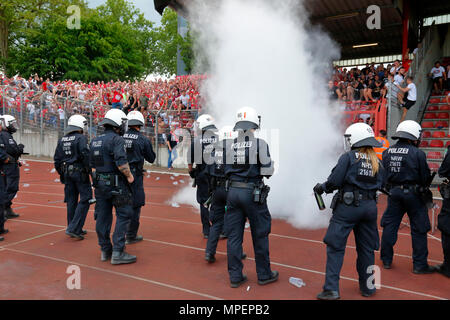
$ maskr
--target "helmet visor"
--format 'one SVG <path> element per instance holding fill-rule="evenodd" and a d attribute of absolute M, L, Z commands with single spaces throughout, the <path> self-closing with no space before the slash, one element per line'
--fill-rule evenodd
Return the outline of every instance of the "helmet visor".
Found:
<path fill-rule="evenodd" d="M 10 120 L 7 128 L 10 132 L 15 132 L 19 129 L 19 125 L 17 121 L 15 120 L 12 120 L 11 122 Z"/>
<path fill-rule="evenodd" d="M 344 135 L 343 137 L 343 141 L 344 151 L 347 152 L 351 150 L 350 135 Z"/>

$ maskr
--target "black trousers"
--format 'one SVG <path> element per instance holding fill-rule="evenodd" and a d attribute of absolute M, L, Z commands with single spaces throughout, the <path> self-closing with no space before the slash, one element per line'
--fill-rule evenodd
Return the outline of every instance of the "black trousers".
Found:
<path fill-rule="evenodd" d="M 411 191 L 406 192 L 398 187 L 391 189 L 391 195 L 388 199 L 388 205 L 381 220 L 381 225 L 383 229 L 380 254 L 382 261 L 386 263 L 392 263 L 394 251 L 393 248 L 397 240 L 397 233 L 405 212 L 407 213 L 411 224 L 411 232 L 413 252 L 413 264 L 415 269 L 422 269 L 428 266 L 427 259 L 428 255 L 427 242 L 427 232 L 431 230 L 431 225 L 428 215 L 428 211 L 424 203 L 417 194 Z"/>
<path fill-rule="evenodd" d="M 11 207 L 12 203 L 12 201 L 15 197 L 19 189 L 20 177 L 20 170 L 18 164 L 14 163 L 10 164 L 5 164 L 3 167 L 6 177 L 6 192 L 5 207 L 7 208 Z"/>
<path fill-rule="evenodd" d="M 369 267 L 373 265 L 375 260 L 374 251 L 378 249 L 379 245 L 379 238 L 377 226 L 377 208 L 375 200 L 363 200 L 358 207 L 352 205 L 348 206 L 339 202 L 333 213 L 324 241 L 327 245 L 327 257 L 325 282 L 323 290 L 339 291 L 339 277 L 343 262 L 347 240 L 350 233 L 353 230 L 355 237 L 357 256 L 356 267 L 359 277 L 359 284 L 360 290 L 367 293 L 371 293 L 375 290 L 374 286 L 368 284 L 368 278 L 373 274 Z"/>
<path fill-rule="evenodd" d="M 243 276 L 242 272 L 243 268 L 242 257 L 243 252 L 242 245 L 246 218 L 249 219 L 255 257 L 257 277 L 261 281 L 269 279 L 272 277 L 269 254 L 269 236 L 271 229 L 271 216 L 266 203 L 262 204 L 253 202 L 253 191 L 249 189 L 230 187 L 227 198 L 227 211 L 225 215 L 225 222 L 224 231 L 227 238 L 227 253 L 229 277 L 231 282 L 237 282 L 241 280 Z"/>
<path fill-rule="evenodd" d="M 219 239 L 224 227 L 224 222 L 225 210 L 227 198 L 227 193 L 224 186 L 217 186 L 213 193 L 211 205 L 209 213 L 210 213 L 210 219 L 211 225 L 208 239 L 206 249 L 206 253 L 210 254 L 215 255 L 217 246 Z"/>

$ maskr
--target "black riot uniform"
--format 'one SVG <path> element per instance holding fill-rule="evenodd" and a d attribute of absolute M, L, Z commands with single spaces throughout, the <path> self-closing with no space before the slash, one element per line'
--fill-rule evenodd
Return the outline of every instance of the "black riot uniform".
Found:
<path fill-rule="evenodd" d="M 408 214 L 409 218 L 411 231 L 413 252 L 413 269 L 414 273 L 431 273 L 433 269 L 428 266 L 427 259 L 428 254 L 427 243 L 427 233 L 431 228 L 428 212 L 425 201 L 423 199 L 423 195 L 429 185 L 431 178 L 430 170 L 426 160 L 426 156 L 424 152 L 416 147 L 411 141 L 402 138 L 394 145 L 383 152 L 382 161 L 386 171 L 386 187 L 390 194 L 386 211 L 385 211 L 381 220 L 381 225 L 383 229 L 380 254 L 385 268 L 389 269 L 392 263 L 394 252 L 393 247 L 396 243 L 398 230 L 405 212 Z"/>
<path fill-rule="evenodd" d="M 156 157 L 151 144 L 150 140 L 145 137 L 141 132 L 132 127 L 124 136 L 125 144 L 127 152 L 127 156 L 131 171 L 135 179 L 131 186 L 133 197 L 133 215 L 130 222 L 126 236 L 127 240 L 127 243 L 131 243 L 136 240 L 139 224 L 139 220 L 141 209 L 141 207 L 145 205 L 145 195 L 143 181 L 143 173 L 144 159 L 152 164 Z"/>
<path fill-rule="evenodd" d="M 202 226 L 202 231 L 205 238 L 209 237 L 210 230 L 209 211 L 203 204 L 209 199 L 209 187 L 207 171 L 207 164 L 204 159 L 211 154 L 213 146 L 217 141 L 217 137 L 212 130 L 207 130 L 202 132 L 201 136 L 195 138 L 191 145 L 188 155 L 188 164 L 196 164 L 195 169 L 190 174 L 195 180 L 197 187 L 196 199 L 200 206 L 200 210 Z"/>
<path fill-rule="evenodd" d="M 89 210 L 89 202 L 92 198 L 92 190 L 89 177 L 90 172 L 89 163 L 89 151 L 87 137 L 80 133 L 81 129 L 69 132 L 59 140 L 54 156 L 54 165 L 56 170 L 60 176 L 60 181 L 65 184 L 64 192 L 65 196 L 64 200 L 67 205 L 67 222 L 68 226 L 66 232 L 69 236 L 82 239 L 82 234 L 86 233 L 82 229 L 84 225 L 87 214 Z"/>
<path fill-rule="evenodd" d="M 343 263 L 346 245 L 349 234 L 353 230 L 355 236 L 356 248 L 358 255 L 356 266 L 359 276 L 359 285 L 362 295 L 371 296 L 376 291 L 374 286 L 368 287 L 367 279 L 373 274 L 367 267 L 374 265 L 375 260 L 374 253 L 379 247 L 379 236 L 377 226 L 377 215 L 376 192 L 383 186 L 383 169 L 380 162 L 378 172 L 374 174 L 372 165 L 366 153 L 360 153 L 361 148 L 357 147 L 342 155 L 325 183 L 319 186 L 319 193 L 325 192 L 329 193 L 338 190 L 333 199 L 331 206 L 333 213 L 324 241 L 327 246 L 326 278 L 322 293 L 334 293 L 334 298 L 339 298 L 339 276 Z M 319 299 L 327 298 L 318 296 Z M 317 186 L 313 189 L 317 192 Z"/>
<path fill-rule="evenodd" d="M 447 181 L 446 183 L 440 185 L 440 191 L 443 198 L 443 203 L 442 208 L 438 216 L 438 227 L 441 232 L 441 238 L 443 251 L 444 255 L 444 259 L 443 263 L 437 266 L 437 271 L 449 277 L 450 277 L 450 187 Z M 450 153 L 448 148 L 447 152 L 443 161 L 439 169 L 438 174 L 448 180 L 450 179 Z"/>
<path fill-rule="evenodd" d="M 233 142 L 232 146 L 227 149 L 227 163 L 225 167 L 225 173 L 228 179 L 229 189 L 227 199 L 227 212 L 225 216 L 225 225 L 224 230 L 227 240 L 228 271 L 232 287 L 237 287 L 247 279 L 242 273 L 243 265 L 241 260 L 243 256 L 242 247 L 245 223 L 247 218 L 249 219 L 254 250 L 258 283 L 262 285 L 278 280 L 278 271 L 271 271 L 269 253 L 269 234 L 271 230 L 271 217 L 266 200 L 270 188 L 263 183 L 263 177 L 269 178 L 273 173 L 273 164 L 271 160 L 268 145 L 264 140 L 255 137 L 252 130 L 245 131 L 239 130 L 239 136 Z"/>
<path fill-rule="evenodd" d="M 6 178 L 5 174 L 3 170 L 4 170 L 5 161 L 8 161 L 8 155 L 5 150 L 5 146 L 0 140 L 0 235 L 7 234 L 8 230 L 4 228 L 5 218 L 5 208 L 4 206 L 6 198 Z M 0 241 L 3 241 L 4 239 L 1 235 L 0 237 Z"/>
<path fill-rule="evenodd" d="M 24 144 L 17 144 L 12 135 L 13 131 L 9 128 L 5 128 L 0 133 L 0 139 L 1 143 L 5 145 L 5 150 L 8 155 L 9 162 L 3 166 L 3 170 L 6 176 L 6 197 L 5 202 L 6 218 L 12 218 L 20 216 L 15 214 L 12 209 L 12 201 L 15 197 L 19 189 L 20 173 L 19 164 L 20 166 L 19 159 L 24 151 Z"/>
<path fill-rule="evenodd" d="M 102 251 L 102 261 L 108 260 L 112 253 L 112 264 L 115 256 L 120 256 L 122 253 L 128 255 L 124 252 L 125 244 L 125 237 L 130 220 L 133 214 L 132 205 L 132 195 L 130 185 L 118 168 L 128 163 L 124 139 L 110 126 L 105 126 L 105 133 L 93 139 L 90 145 L 90 166 L 95 169 L 93 176 L 95 191 L 96 203 L 94 217 L 96 221 L 96 230 L 98 237 L 98 241 Z M 113 206 L 116 211 L 116 223 L 111 245 L 110 234 L 113 218 L 112 213 Z"/>

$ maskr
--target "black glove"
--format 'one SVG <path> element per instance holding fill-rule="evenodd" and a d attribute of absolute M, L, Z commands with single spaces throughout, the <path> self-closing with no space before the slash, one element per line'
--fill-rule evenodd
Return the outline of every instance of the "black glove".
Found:
<path fill-rule="evenodd" d="M 325 191 L 322 184 L 318 183 L 313 189 L 313 191 L 319 194 L 320 195 L 322 195 Z"/>
<path fill-rule="evenodd" d="M 197 174 L 196 170 L 194 169 L 190 171 L 189 170 L 189 174 L 191 178 L 195 179 Z"/>

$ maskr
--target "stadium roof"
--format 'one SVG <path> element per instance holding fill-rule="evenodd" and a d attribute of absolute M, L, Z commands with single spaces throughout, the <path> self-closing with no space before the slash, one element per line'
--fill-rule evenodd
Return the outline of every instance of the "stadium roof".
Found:
<path fill-rule="evenodd" d="M 314 25 L 321 25 L 341 47 L 341 59 L 348 59 L 381 56 L 398 54 L 402 52 L 402 25 L 403 3 L 409 1 L 410 5 L 410 20 L 408 41 L 410 49 L 415 48 L 419 31 L 419 22 L 423 18 L 450 13 L 450 1 L 434 0 L 350 0 L 304 0 L 305 6 Z M 183 14 L 191 0 L 154 0 L 155 8 L 160 14 L 168 6 Z M 378 5 L 381 10 L 381 29 L 369 30 L 365 25 L 370 15 L 365 12 L 370 5 Z M 377 43 L 377 45 L 353 48 L 357 45 L 364 45 Z"/>

